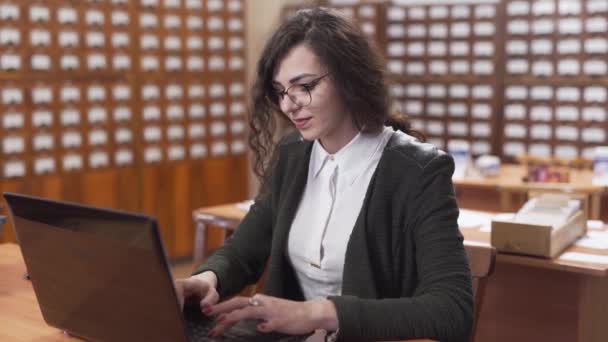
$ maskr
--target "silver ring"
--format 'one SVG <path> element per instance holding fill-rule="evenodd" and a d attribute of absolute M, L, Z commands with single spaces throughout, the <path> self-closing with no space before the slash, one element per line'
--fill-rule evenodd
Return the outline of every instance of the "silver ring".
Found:
<path fill-rule="evenodd" d="M 248 300 L 248 304 L 251 306 L 259 306 L 260 304 L 259 300 L 254 297 L 250 297 Z"/>

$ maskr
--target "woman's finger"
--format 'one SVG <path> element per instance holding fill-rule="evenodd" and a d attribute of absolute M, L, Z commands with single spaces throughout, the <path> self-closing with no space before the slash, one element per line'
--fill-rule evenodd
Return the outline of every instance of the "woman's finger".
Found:
<path fill-rule="evenodd" d="M 235 310 L 231 312 L 224 314 L 220 315 L 218 319 L 220 319 L 224 322 L 228 324 L 232 324 L 242 320 L 250 320 L 255 319 L 262 320 L 266 318 L 267 314 L 268 308 L 251 306 L 248 306 L 241 309 Z"/>
<path fill-rule="evenodd" d="M 245 297 L 239 296 L 218 304 L 210 306 L 210 313 L 215 314 L 219 314 L 226 313 L 249 306 L 249 298 Z"/>

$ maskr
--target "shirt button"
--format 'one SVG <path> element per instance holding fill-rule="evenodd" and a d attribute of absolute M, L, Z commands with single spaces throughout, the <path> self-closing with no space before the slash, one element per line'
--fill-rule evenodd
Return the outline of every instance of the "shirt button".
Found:
<path fill-rule="evenodd" d="M 332 155 L 329 156 L 331 157 L 329 157 L 331 161 L 334 161 L 335 159 L 336 158 Z"/>

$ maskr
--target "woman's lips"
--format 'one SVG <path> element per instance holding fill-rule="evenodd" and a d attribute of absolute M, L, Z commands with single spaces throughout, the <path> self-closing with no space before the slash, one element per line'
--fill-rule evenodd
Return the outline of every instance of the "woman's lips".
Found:
<path fill-rule="evenodd" d="M 295 126 L 299 129 L 301 129 L 307 127 L 312 117 L 308 117 L 304 118 L 294 119 Z"/>

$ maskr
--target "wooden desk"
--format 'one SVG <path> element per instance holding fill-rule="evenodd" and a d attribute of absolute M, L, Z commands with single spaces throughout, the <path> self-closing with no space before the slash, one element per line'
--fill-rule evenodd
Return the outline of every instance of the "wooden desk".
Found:
<path fill-rule="evenodd" d="M 522 179 L 526 174 L 526 168 L 521 165 L 506 164 L 501 166 L 499 175 L 492 177 L 471 176 L 460 179 L 454 179 L 454 185 L 458 188 L 478 188 L 494 190 L 498 191 L 500 198 L 500 211 L 513 211 L 512 202 L 512 195 L 515 193 L 526 193 L 530 191 L 559 191 L 583 194 L 589 196 L 589 217 L 592 219 L 600 219 L 601 197 L 606 191 L 606 186 L 592 185 L 592 179 L 593 173 L 589 170 L 572 170 L 570 173 L 570 183 L 549 183 L 523 182 Z"/>
<path fill-rule="evenodd" d="M 608 341 L 608 264 L 587 263 L 504 254 L 498 253 L 495 272 L 488 282 L 477 330 L 476 341 L 505 341 L 600 342 Z M 199 209 L 193 212 L 197 229 L 195 247 L 195 264 L 201 263 L 205 252 L 203 244 L 206 226 L 220 224 L 225 234 L 235 229 L 245 212 L 231 204 Z M 461 229 L 466 241 L 489 244 L 491 233 L 482 231 L 478 228 Z M 590 253 L 608 256 L 608 251 L 601 251 L 577 247 L 571 247 L 565 251 Z"/>
<path fill-rule="evenodd" d="M 23 278 L 25 271 L 25 266 L 18 245 L 11 243 L 0 244 L 0 341 L 78 341 L 78 339 L 72 338 L 58 330 L 47 325 L 43 320 L 31 283 Z"/>

